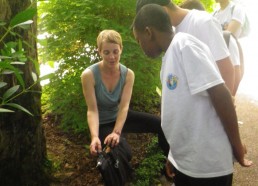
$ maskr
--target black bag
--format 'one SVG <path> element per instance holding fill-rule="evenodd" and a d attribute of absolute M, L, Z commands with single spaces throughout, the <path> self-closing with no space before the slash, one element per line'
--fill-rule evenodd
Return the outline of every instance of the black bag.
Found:
<path fill-rule="evenodd" d="M 105 147 L 101 153 L 100 151 L 97 161 L 97 167 L 99 170 L 106 186 L 121 186 L 125 185 L 126 182 L 130 180 L 132 173 L 132 168 L 130 162 L 132 155 L 131 149 L 129 145 L 125 139 L 120 137 L 120 141 L 118 145 L 113 148 L 112 148 L 108 146 Z"/>

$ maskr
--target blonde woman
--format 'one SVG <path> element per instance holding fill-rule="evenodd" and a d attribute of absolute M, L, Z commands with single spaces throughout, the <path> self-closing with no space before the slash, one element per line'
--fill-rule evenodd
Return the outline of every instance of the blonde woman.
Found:
<path fill-rule="evenodd" d="M 133 71 L 120 63 L 120 58 L 123 48 L 122 39 L 119 33 L 114 30 L 104 30 L 98 35 L 97 40 L 98 51 L 102 60 L 90 66 L 83 71 L 81 78 L 83 92 L 87 106 L 87 118 L 91 136 L 91 140 L 90 151 L 92 155 L 97 155 L 97 151 L 101 151 L 103 144 L 107 144 L 114 146 L 118 144 L 120 137 L 124 132 L 133 133 L 158 133 L 160 146 L 166 155 L 167 155 L 169 147 L 162 131 L 160 117 L 151 114 L 129 110 L 129 106 L 131 98 L 135 76 Z"/>

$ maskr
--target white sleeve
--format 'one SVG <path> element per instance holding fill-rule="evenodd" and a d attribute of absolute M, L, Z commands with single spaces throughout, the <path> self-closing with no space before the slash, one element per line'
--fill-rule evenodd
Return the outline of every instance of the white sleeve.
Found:
<path fill-rule="evenodd" d="M 195 94 L 206 90 L 216 85 L 220 84 L 224 82 L 220 74 L 212 55 L 210 51 L 207 46 L 197 40 L 191 42 L 182 49 L 182 60 L 183 66 L 187 79 L 188 84 L 191 94 Z"/>
<path fill-rule="evenodd" d="M 234 66 L 240 65 L 240 59 L 238 46 L 236 41 L 234 37 L 232 36 L 230 36 L 229 44 L 230 58 L 233 65 Z"/>
<path fill-rule="evenodd" d="M 229 56 L 229 51 L 223 37 L 221 25 L 215 17 L 211 17 L 211 20 L 206 22 L 205 21 L 203 25 L 202 32 L 200 29 L 200 31 L 204 36 L 201 37 L 205 37 L 206 45 L 207 43 L 216 61 L 223 59 Z"/>
<path fill-rule="evenodd" d="M 233 9 L 232 20 L 235 20 L 239 22 L 240 24 L 241 22 L 241 26 L 243 26 L 245 19 L 245 12 L 243 8 L 238 5 L 235 5 L 235 8 Z"/>

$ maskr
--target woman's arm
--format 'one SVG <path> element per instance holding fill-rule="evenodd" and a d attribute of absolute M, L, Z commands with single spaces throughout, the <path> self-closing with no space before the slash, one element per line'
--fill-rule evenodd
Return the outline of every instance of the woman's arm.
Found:
<path fill-rule="evenodd" d="M 127 75 L 126 77 L 125 84 L 123 89 L 119 106 L 119 111 L 118 109 L 117 117 L 113 132 L 105 138 L 104 144 L 111 144 L 111 146 L 117 145 L 119 142 L 119 138 L 126 119 L 129 108 L 134 82 L 134 73 L 132 70 L 128 69 Z"/>
<path fill-rule="evenodd" d="M 91 135 L 91 141 L 90 150 L 91 154 L 96 155 L 97 153 L 97 151 L 101 151 L 101 143 L 99 139 L 99 120 L 97 104 L 95 93 L 94 85 L 95 85 L 94 77 L 92 71 L 88 69 L 87 69 L 82 73 L 81 77 L 82 87 L 84 96 L 87 106 L 87 119 Z"/>

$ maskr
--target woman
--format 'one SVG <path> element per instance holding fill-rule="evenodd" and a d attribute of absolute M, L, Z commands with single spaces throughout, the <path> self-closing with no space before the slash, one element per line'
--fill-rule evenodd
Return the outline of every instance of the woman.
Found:
<path fill-rule="evenodd" d="M 97 43 L 99 55 L 103 59 L 99 62 L 92 65 L 84 70 L 81 77 L 83 92 L 88 109 L 87 114 L 88 123 L 91 135 L 91 140 L 90 151 L 92 155 L 96 155 L 98 151 L 101 151 L 103 144 L 107 144 L 114 146 L 118 144 L 122 132 L 137 133 L 158 133 L 160 146 L 167 156 L 169 147 L 161 128 L 161 122 L 159 117 L 150 114 L 139 112 L 129 111 L 129 106 L 133 88 L 134 80 L 134 72 L 120 63 L 120 57 L 123 49 L 121 37 L 119 33 L 113 30 L 103 30 L 97 38 Z"/>

